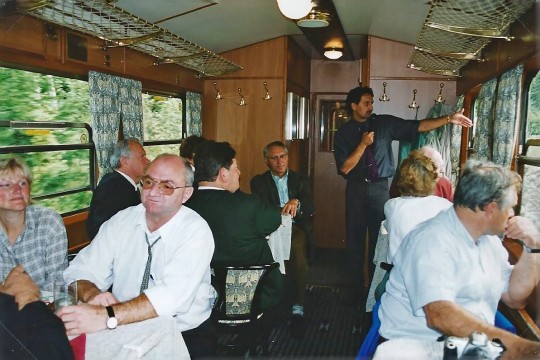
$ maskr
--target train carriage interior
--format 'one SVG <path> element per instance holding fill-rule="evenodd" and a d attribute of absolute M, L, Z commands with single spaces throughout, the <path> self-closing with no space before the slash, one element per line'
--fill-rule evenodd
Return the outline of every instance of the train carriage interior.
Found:
<path fill-rule="evenodd" d="M 448 126 L 446 131 L 431 130 L 423 141 L 439 145 L 445 159 L 445 174 L 455 187 L 466 159 L 487 159 L 516 171 L 524 181 L 514 213 L 528 217 L 540 228 L 540 65 L 540 0 L 250 0 L 135 1 L 131 0 L 0 0 L 0 157 L 11 154 L 23 157 L 33 170 L 32 202 L 51 208 L 62 215 L 68 238 L 68 253 L 74 255 L 92 243 L 85 229 L 92 194 L 108 166 L 101 159 L 115 141 L 138 134 L 150 160 L 162 153 L 178 154 L 180 142 L 192 134 L 232 144 L 241 171 L 240 190 L 249 194 L 251 178 L 267 170 L 262 151 L 266 144 L 278 140 L 287 145 L 289 169 L 308 176 L 315 208 L 310 269 L 307 277 L 305 334 L 300 338 L 291 337 L 291 319 L 275 325 L 269 335 L 269 358 L 356 358 L 371 323 L 371 312 L 366 312 L 365 303 L 355 301 L 355 285 L 369 291 L 371 279 L 366 275 L 357 285 L 344 266 L 348 258 L 345 195 L 347 181 L 336 167 L 335 134 L 349 118 L 346 101 L 349 90 L 362 85 L 373 89 L 373 112 L 413 120 L 450 116 L 460 110 L 473 121 L 471 127 Z M 540 287 L 536 287 L 523 310 L 510 309 L 501 303 L 499 309 L 513 324 L 520 336 L 540 342 Z M 503 243 L 513 264 L 519 259 L 524 247 L 506 238 Z M 393 162 L 398 165 L 406 155 L 404 142 L 392 141 Z M 364 255 L 366 269 L 373 260 Z"/>

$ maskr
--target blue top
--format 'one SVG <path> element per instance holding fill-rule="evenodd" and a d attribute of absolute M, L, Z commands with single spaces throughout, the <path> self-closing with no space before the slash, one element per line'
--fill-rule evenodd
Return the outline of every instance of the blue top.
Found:
<path fill-rule="evenodd" d="M 393 154 L 391 145 L 393 140 L 398 140 L 415 141 L 418 131 L 419 121 L 411 120 L 407 120 L 391 115 L 379 115 L 373 114 L 368 120 L 361 122 L 351 119 L 341 126 L 336 133 L 334 145 L 334 153 L 338 173 L 344 175 L 339 170 L 348 157 L 355 149 L 360 142 L 364 133 L 368 131 L 375 131 L 374 149 L 375 157 L 379 178 L 388 178 L 394 176 L 395 172 L 395 167 Z M 364 180 L 367 174 L 365 162 L 366 151 L 358 163 L 346 176 L 347 179 Z"/>

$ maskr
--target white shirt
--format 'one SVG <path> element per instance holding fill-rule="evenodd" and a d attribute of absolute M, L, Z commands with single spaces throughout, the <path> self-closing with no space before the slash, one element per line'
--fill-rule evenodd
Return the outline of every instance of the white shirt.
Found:
<path fill-rule="evenodd" d="M 388 200 L 385 204 L 384 210 L 386 221 L 385 226 L 388 232 L 389 240 L 389 248 L 387 260 L 389 264 L 393 264 L 393 258 L 405 236 L 418 224 L 437 215 L 441 211 L 453 206 L 451 202 L 444 198 L 432 195 L 421 197 L 404 196 Z"/>
<path fill-rule="evenodd" d="M 510 277 L 513 268 L 508 261 L 508 253 L 497 236 L 482 236 L 474 241 L 458 218 L 452 207 L 419 225 L 408 234 L 399 248 L 394 258 L 394 267 L 391 271 L 389 280 L 386 285 L 386 292 L 382 295 L 379 317 L 381 321 L 380 334 L 387 339 L 404 338 L 412 338 L 430 340 L 436 340 L 441 334 L 427 326 L 423 306 L 435 301 L 451 301 L 487 323 L 493 325 L 498 303 L 503 293 L 507 291 Z"/>
<path fill-rule="evenodd" d="M 80 252 L 63 274 L 67 282 L 84 279 L 94 283 L 100 290 L 105 291 L 114 284 L 112 292 L 119 301 L 125 302 L 138 296 L 148 256 L 148 249 L 145 239 L 145 232 L 151 244 L 158 236 L 162 237 L 152 248 L 151 277 L 148 288 L 144 292 L 149 299 L 158 315 L 174 315 L 181 332 L 196 327 L 209 318 L 214 297 L 210 281 L 210 263 L 214 249 L 214 242 L 211 230 L 205 220 L 192 210 L 184 206 L 165 224 L 153 233 L 149 233 L 146 222 L 144 206 L 141 204 L 121 211 L 101 226 L 99 232 L 90 244 Z"/>

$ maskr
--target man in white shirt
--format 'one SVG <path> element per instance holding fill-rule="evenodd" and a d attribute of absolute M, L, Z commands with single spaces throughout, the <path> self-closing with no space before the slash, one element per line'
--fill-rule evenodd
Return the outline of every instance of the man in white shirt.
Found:
<path fill-rule="evenodd" d="M 209 226 L 197 213 L 181 205 L 192 195 L 193 173 L 188 163 L 176 155 L 166 154 L 159 156 L 150 164 L 141 180 L 141 192 L 142 204 L 121 211 L 105 223 L 90 245 L 80 252 L 63 275 L 68 283 L 77 279 L 79 298 L 84 304 L 62 308 L 57 314 L 64 320 L 68 335 L 94 332 L 109 328 L 114 329 L 117 324 L 127 324 L 159 316 L 174 316 L 192 357 L 211 356 L 215 343 L 215 332 L 209 319 L 214 298 L 210 282 L 210 262 L 214 249 L 214 240 Z M 107 291 L 112 285 L 112 293 Z"/>
<path fill-rule="evenodd" d="M 540 352 L 540 343 L 532 342 L 493 326 L 499 300 L 512 308 L 524 308 L 528 297 L 538 284 L 540 277 L 540 259 L 538 255 L 524 250 L 516 264 L 511 266 L 508 261 L 508 254 L 499 237 L 503 235 L 509 238 L 522 240 L 530 248 L 540 248 L 540 234 L 530 220 L 514 215 L 513 209 L 517 202 L 521 181 L 517 174 L 498 165 L 476 161 L 468 161 L 456 189 L 453 207 L 420 224 L 405 237 L 394 258 L 394 264 L 379 311 L 381 322 L 380 335 L 386 339 L 409 338 L 436 340 L 441 334 L 450 336 L 467 337 L 474 331 L 485 333 L 489 339 L 499 338 L 505 346 L 507 358 L 523 358 Z"/>

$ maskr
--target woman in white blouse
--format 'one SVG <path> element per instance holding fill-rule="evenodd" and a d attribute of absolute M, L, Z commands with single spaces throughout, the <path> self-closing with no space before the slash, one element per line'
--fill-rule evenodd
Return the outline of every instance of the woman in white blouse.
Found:
<path fill-rule="evenodd" d="M 402 163 L 399 170 L 399 174 L 398 187 L 402 196 L 388 200 L 384 208 L 386 219 L 385 227 L 387 228 L 389 237 L 388 263 L 392 263 L 395 254 L 405 236 L 418 224 L 437 215 L 441 211 L 453 206 L 451 202 L 444 198 L 433 195 L 438 176 L 438 171 L 436 166 L 433 161 L 420 150 L 414 150 L 409 155 Z"/>

